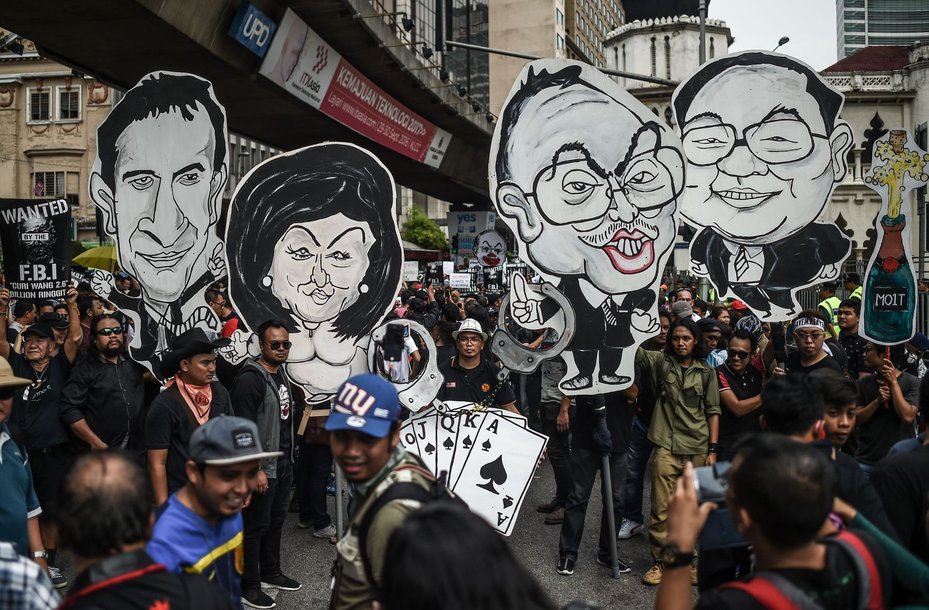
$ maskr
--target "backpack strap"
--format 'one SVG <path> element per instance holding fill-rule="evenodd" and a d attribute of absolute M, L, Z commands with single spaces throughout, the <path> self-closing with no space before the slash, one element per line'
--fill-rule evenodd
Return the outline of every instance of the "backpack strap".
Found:
<path fill-rule="evenodd" d="M 367 541 L 370 528 L 377 514 L 382 507 L 395 500 L 406 499 L 418 501 L 425 505 L 435 499 L 433 493 L 412 482 L 400 482 L 392 485 L 381 495 L 377 498 L 367 510 L 359 526 L 358 532 L 359 548 L 367 581 L 375 590 L 379 589 L 375 579 L 367 548 Z M 419 467 L 411 465 L 404 466 L 400 468 L 421 471 Z"/>
<path fill-rule="evenodd" d="M 774 572 L 768 571 L 762 571 L 756 573 L 752 578 L 746 581 L 735 581 L 720 585 L 717 589 L 733 589 L 738 590 L 752 597 L 756 602 L 767 610 L 822 610 L 821 606 L 817 604 L 799 588 L 785 578 Z"/>
<path fill-rule="evenodd" d="M 852 560 L 859 584 L 859 598 L 858 610 L 881 610 L 883 606 L 883 597 L 882 584 L 876 562 L 872 554 L 860 537 L 847 530 L 843 530 L 832 539 L 834 543 L 843 548 Z"/>

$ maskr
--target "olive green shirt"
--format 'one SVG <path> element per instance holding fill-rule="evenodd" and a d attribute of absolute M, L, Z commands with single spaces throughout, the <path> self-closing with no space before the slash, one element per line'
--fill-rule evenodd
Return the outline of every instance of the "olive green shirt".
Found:
<path fill-rule="evenodd" d="M 655 445 L 666 449 L 677 455 L 701 455 L 708 453 L 709 437 L 708 417 L 721 414 L 716 372 L 703 361 L 694 359 L 690 367 L 685 369 L 673 358 L 662 352 L 647 351 L 639 347 L 636 356 L 636 365 L 642 372 L 643 383 L 650 383 L 657 397 L 655 408 L 647 438 Z"/>

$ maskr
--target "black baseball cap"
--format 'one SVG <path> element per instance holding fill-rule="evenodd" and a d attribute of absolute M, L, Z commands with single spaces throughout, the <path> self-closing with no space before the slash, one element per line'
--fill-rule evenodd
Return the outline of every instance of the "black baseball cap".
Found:
<path fill-rule="evenodd" d="M 24 339 L 29 335 L 35 335 L 43 338 L 54 339 L 55 337 L 52 327 L 48 323 L 39 322 L 29 326 L 21 333 Z"/>
<path fill-rule="evenodd" d="M 198 427 L 191 435 L 188 448 L 189 458 L 198 464 L 217 465 L 228 465 L 274 457 L 283 456 L 282 452 L 267 452 L 262 449 L 257 426 L 253 421 L 243 418 L 231 416 L 219 416 Z"/>

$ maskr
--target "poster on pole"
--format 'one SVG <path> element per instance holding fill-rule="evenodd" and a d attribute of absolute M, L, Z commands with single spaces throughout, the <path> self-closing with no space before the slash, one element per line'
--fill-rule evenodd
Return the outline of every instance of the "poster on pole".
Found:
<path fill-rule="evenodd" d="M 65 198 L 46 201 L 27 199 L 0 199 L 0 238 L 2 245 L 6 285 L 13 299 L 64 299 L 70 278 L 71 256 L 70 234 L 71 208 Z"/>
<path fill-rule="evenodd" d="M 864 179 L 867 185 L 881 195 L 882 205 L 874 223 L 877 242 L 865 273 L 864 296 L 861 308 L 860 336 L 875 343 L 890 345 L 908 342 L 915 335 L 917 297 L 910 234 L 914 219 L 908 196 L 912 190 L 925 186 L 929 180 L 929 155 L 917 146 L 906 130 L 891 130 L 873 143 L 872 164 Z M 906 212 L 910 212 L 909 223 Z"/>

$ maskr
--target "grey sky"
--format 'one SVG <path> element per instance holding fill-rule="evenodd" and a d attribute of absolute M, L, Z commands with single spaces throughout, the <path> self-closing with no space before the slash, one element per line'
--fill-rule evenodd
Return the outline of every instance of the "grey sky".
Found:
<path fill-rule="evenodd" d="M 791 40 L 778 51 L 804 61 L 816 70 L 821 70 L 836 62 L 836 5 L 835 0 L 710 0 L 709 17 L 726 21 L 735 40 L 729 52 L 751 49 L 773 50 L 781 36 L 788 36 Z"/>

